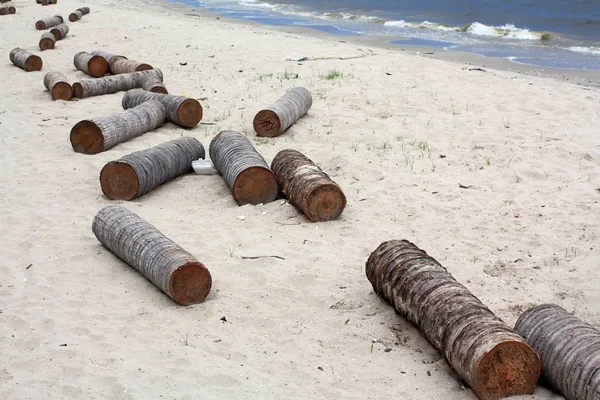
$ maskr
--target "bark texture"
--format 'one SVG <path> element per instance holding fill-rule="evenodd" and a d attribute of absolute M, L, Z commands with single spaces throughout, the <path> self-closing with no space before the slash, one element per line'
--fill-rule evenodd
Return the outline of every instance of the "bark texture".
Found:
<path fill-rule="evenodd" d="M 168 91 L 166 87 L 162 82 L 163 78 L 161 73 L 160 75 L 156 74 L 144 74 L 140 79 L 141 88 L 146 91 L 164 94 L 168 94 Z M 160 71 L 158 70 L 152 70 L 155 71 Z"/>
<path fill-rule="evenodd" d="M 516 324 L 515 328 L 540 355 L 542 362 L 542 373 L 545 379 L 561 393 L 567 400 L 600 400 L 600 331 L 572 315 L 562 308 L 553 304 L 544 304 L 530 309 L 521 315 Z"/>
<path fill-rule="evenodd" d="M 376 293 L 393 306 L 397 312 L 416 325 L 433 346 L 439 350 L 453 368 L 481 399 L 486 400 L 533 393 L 541 368 L 540 359 L 533 349 L 513 330 L 506 325 L 466 288 L 456 281 L 437 261 L 413 244 L 405 240 L 393 240 L 381 244 L 371 255 L 366 264 L 366 274 Z"/>
<path fill-rule="evenodd" d="M 171 122 L 186 128 L 191 128 L 197 125 L 202 118 L 203 110 L 199 102 L 195 99 L 179 96 L 154 93 L 138 89 L 139 90 L 131 90 L 126 93 L 122 101 L 122 107 L 126 109 L 137 106 L 148 100 L 156 100 L 161 101 L 167 110 L 167 120 Z"/>
<path fill-rule="evenodd" d="M 74 22 L 78 21 L 83 17 L 83 13 L 80 10 L 76 10 L 76 11 L 70 14 L 69 16 L 69 20 L 70 22 Z"/>
<path fill-rule="evenodd" d="M 132 200 L 146 194 L 160 185 L 182 175 L 193 171 L 192 162 L 205 157 L 205 149 L 197 139 L 190 137 L 183 137 L 159 145 L 155 147 L 132 153 L 105 165 L 100 174 L 100 181 L 102 190 L 106 197 L 112 200 Z"/>
<path fill-rule="evenodd" d="M 256 150 L 249 140 L 239 132 L 231 131 L 222 131 L 211 142 L 209 148 L 210 157 L 215 167 L 223 177 L 230 189 L 235 200 L 239 205 L 268 203 L 276 199 L 278 194 L 278 188 L 277 179 L 262 156 Z"/>
<path fill-rule="evenodd" d="M 92 55 L 86 52 L 78 52 L 74 57 L 73 61 L 75 68 L 82 71 L 88 75 L 96 78 L 103 77 L 108 71 L 108 64 L 104 58 L 100 56 Z"/>
<path fill-rule="evenodd" d="M 290 202 L 297 207 L 313 222 L 334 220 L 340 216 L 346 205 L 346 198 L 340 187 L 323 171 L 302 153 L 291 149 L 286 149 L 279 152 L 272 161 L 271 168 L 277 179 L 280 189 Z"/>
<path fill-rule="evenodd" d="M 40 30 L 44 30 L 63 23 L 63 17 L 57 14 L 52 17 L 47 18 L 39 20 L 35 23 L 35 25 L 36 29 Z"/>
<path fill-rule="evenodd" d="M 56 38 L 53 34 L 49 32 L 45 32 L 44 35 L 43 33 L 39 42 L 39 47 L 41 51 L 44 51 L 50 49 L 54 49 L 55 47 Z"/>
<path fill-rule="evenodd" d="M 112 57 L 109 63 L 110 72 L 114 75 L 126 73 L 130 73 L 139 71 L 143 71 L 153 69 L 151 65 L 120 57 Z"/>
<path fill-rule="evenodd" d="M 97 55 L 102 57 L 106 60 L 110 67 L 110 62 L 113 57 L 123 58 L 126 59 L 126 57 L 120 55 L 116 55 L 106 52 L 102 50 L 95 50 L 90 53 L 93 55 Z"/>
<path fill-rule="evenodd" d="M 78 122 L 72 129 L 70 135 L 70 141 L 75 152 L 87 154 L 96 154 L 107 150 L 118 144 L 126 141 L 157 128 L 164 123 L 166 116 L 166 111 L 164 107 L 160 102 L 154 101 L 150 101 L 139 106 L 122 112 L 103 117 L 95 118 Z"/>
<path fill-rule="evenodd" d="M 4 6 L 0 7 L 0 15 L 16 14 L 16 8 L 13 6 L 7 5 L 9 6 Z"/>
<path fill-rule="evenodd" d="M 312 98 L 310 92 L 306 89 L 302 87 L 297 87 L 288 92 L 273 104 L 259 112 L 255 117 L 253 122 L 254 128 L 258 136 L 267 137 L 274 137 L 280 135 L 294 123 L 308 112 L 312 105 Z"/>
<path fill-rule="evenodd" d="M 82 7 L 76 10 L 79 11 L 84 15 L 89 14 L 90 12 L 90 8 L 88 7 Z"/>
<path fill-rule="evenodd" d="M 181 305 L 188 305 L 202 302 L 211 290 L 212 280 L 209 270 L 193 256 L 164 235 L 153 226 L 134 213 L 120 206 L 112 205 L 101 209 L 95 217 L 92 226 L 92 231 L 99 241 L 119 258 L 135 269 L 176 302 Z"/>
<path fill-rule="evenodd" d="M 107 76 L 103 78 L 82 80 L 73 84 L 74 94 L 77 98 L 83 98 L 96 96 L 115 93 L 121 91 L 127 91 L 132 89 L 141 87 L 145 76 L 149 75 L 158 80 L 162 80 L 162 72 L 159 70 L 146 70 L 148 71 L 143 71 L 125 74 Z"/>
<path fill-rule="evenodd" d="M 57 41 L 65 38 L 69 31 L 68 25 L 67 25 L 63 23 L 56 26 L 50 30 L 50 33 L 52 33 Z"/>
<path fill-rule="evenodd" d="M 9 57 L 11 62 L 18 67 L 28 72 L 35 71 L 41 71 L 43 64 L 42 59 L 38 56 L 30 53 L 20 48 L 14 48 L 10 53 Z"/>
<path fill-rule="evenodd" d="M 47 73 L 44 78 L 44 86 L 50 91 L 53 100 L 64 100 L 69 101 L 73 96 L 73 92 L 72 87 L 65 76 L 58 72 L 53 71 Z"/>

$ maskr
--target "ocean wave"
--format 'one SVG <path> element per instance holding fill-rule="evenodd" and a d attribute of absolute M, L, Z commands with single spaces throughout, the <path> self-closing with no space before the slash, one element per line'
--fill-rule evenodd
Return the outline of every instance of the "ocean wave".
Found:
<path fill-rule="evenodd" d="M 573 46 L 567 49 L 574 52 L 583 53 L 600 56 L 600 47 L 587 47 Z"/>

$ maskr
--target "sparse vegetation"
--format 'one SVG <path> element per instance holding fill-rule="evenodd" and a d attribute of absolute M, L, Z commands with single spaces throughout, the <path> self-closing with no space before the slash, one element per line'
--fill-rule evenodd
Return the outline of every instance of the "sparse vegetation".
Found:
<path fill-rule="evenodd" d="M 287 71 L 286 70 L 282 76 L 281 74 L 281 78 L 285 80 L 298 79 L 300 74 Z"/>
<path fill-rule="evenodd" d="M 333 80 L 344 77 L 343 76 L 343 73 L 337 70 L 330 70 L 327 75 L 322 76 L 324 79 L 329 80 Z"/>

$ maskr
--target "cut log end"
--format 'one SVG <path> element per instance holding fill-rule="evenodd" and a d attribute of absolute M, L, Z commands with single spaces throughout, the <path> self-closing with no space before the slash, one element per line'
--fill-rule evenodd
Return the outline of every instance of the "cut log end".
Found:
<path fill-rule="evenodd" d="M 75 22 L 79 20 L 79 18 L 76 13 L 71 13 L 69 16 L 69 21 L 71 22 Z"/>
<path fill-rule="evenodd" d="M 91 75 L 92 76 L 97 78 L 105 76 L 108 71 L 108 63 L 103 57 L 99 56 L 93 56 L 90 60 L 88 64 L 88 69 Z"/>
<path fill-rule="evenodd" d="M 35 23 L 35 26 L 37 30 L 45 30 L 46 28 L 46 26 L 44 22 L 40 20 Z"/>
<path fill-rule="evenodd" d="M 184 127 L 191 128 L 195 126 L 199 123 L 202 118 L 203 112 L 202 108 L 200 104 L 197 100 L 193 99 L 185 99 L 180 105 L 177 110 L 177 117 Z"/>
<path fill-rule="evenodd" d="M 148 70 L 152 70 L 153 68 L 151 65 L 143 63 L 141 63 L 135 68 L 135 72 L 143 71 Z"/>
<path fill-rule="evenodd" d="M 75 152 L 86 154 L 96 154 L 102 152 L 104 149 L 104 137 L 101 130 L 93 121 L 83 120 L 76 124 L 72 129 L 70 135 L 70 141 Z"/>
<path fill-rule="evenodd" d="M 331 183 L 329 184 L 319 185 L 307 195 L 305 214 L 311 221 L 315 222 L 335 220 L 341 215 L 346 205 L 346 197 L 338 185 Z"/>
<path fill-rule="evenodd" d="M 29 72 L 34 71 L 40 71 L 42 68 L 42 63 L 43 65 L 42 59 L 38 56 L 34 55 L 30 55 L 27 59 L 25 63 L 25 71 Z"/>
<path fill-rule="evenodd" d="M 150 91 L 156 93 L 164 94 L 168 94 L 168 90 L 164 87 L 156 86 L 157 87 L 153 87 Z"/>
<path fill-rule="evenodd" d="M 281 127 L 281 123 L 279 118 L 277 114 L 270 110 L 261 110 L 255 117 L 253 123 L 254 128 L 258 136 L 265 137 L 274 137 L 278 135 Z"/>
<path fill-rule="evenodd" d="M 105 165 L 100 174 L 100 181 L 102 191 L 106 197 L 112 200 L 131 200 L 135 198 L 138 192 L 140 186 L 140 182 L 136 172 L 129 164 L 121 162 L 115 161 Z"/>
<path fill-rule="evenodd" d="M 475 393 L 483 400 L 494 400 L 511 396 L 533 394 L 536 384 L 541 372 L 541 362 L 536 352 L 528 344 L 517 341 L 505 341 L 498 344 L 479 361 L 475 369 L 473 379 Z"/>
<path fill-rule="evenodd" d="M 78 82 L 77 82 L 73 84 L 73 95 L 77 98 L 83 98 L 83 89 L 82 85 Z"/>
<path fill-rule="evenodd" d="M 250 204 L 254 205 L 263 203 L 265 204 L 275 200 L 278 195 L 278 183 L 272 171 L 266 168 L 258 166 L 245 169 L 237 176 L 232 189 L 232 194 L 234 198 L 239 205 Z"/>
<path fill-rule="evenodd" d="M 169 291 L 172 298 L 180 305 L 189 305 L 199 303 L 205 299 L 209 293 L 212 285 L 212 278 L 210 273 L 206 267 L 200 262 L 188 262 L 174 271 L 171 275 L 169 285 Z"/>
<path fill-rule="evenodd" d="M 64 100 L 68 101 L 72 99 L 73 95 L 73 90 L 71 85 L 65 82 L 57 82 L 52 89 L 52 96 L 53 100 Z"/>
<path fill-rule="evenodd" d="M 54 49 L 55 47 L 55 41 L 52 40 L 48 38 L 42 38 L 39 43 L 39 45 L 40 51 L 44 51 L 50 49 Z"/>

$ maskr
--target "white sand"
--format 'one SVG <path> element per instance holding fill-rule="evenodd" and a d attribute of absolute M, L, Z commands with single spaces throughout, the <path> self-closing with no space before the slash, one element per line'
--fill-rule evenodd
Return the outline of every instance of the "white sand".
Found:
<path fill-rule="evenodd" d="M 0 17 L 2 95 L 0 99 L 0 240 L 0 399 L 35 399 L 291 399 L 474 399 L 423 336 L 374 294 L 363 270 L 368 255 L 385 239 L 409 239 L 431 254 L 511 326 L 523 309 L 544 302 L 555 302 L 595 325 L 600 326 L 600 190 L 600 90 L 505 72 L 472 72 L 460 64 L 289 33 L 269 28 L 183 14 L 198 13 L 182 6 L 153 3 L 61 0 L 57 6 L 42 7 L 31 0 L 18 0 L 16 15 Z M 189 175 L 168 183 L 136 201 L 121 203 L 144 218 L 206 264 L 214 278 L 213 290 L 204 303 L 182 308 L 99 244 L 90 229 L 96 211 L 111 203 L 100 191 L 98 175 L 105 162 L 183 135 L 195 136 L 208 148 L 210 139 L 222 129 L 240 130 L 251 136 L 253 114 L 292 87 L 302 85 L 313 91 L 314 104 L 309 114 L 279 138 L 254 142 L 269 163 L 282 148 L 297 148 L 319 164 L 345 191 L 349 205 L 338 221 L 314 224 L 281 200 L 264 205 L 237 207 L 222 177 Z M 187 131 L 170 124 L 95 156 L 74 153 L 69 142 L 69 131 L 78 120 L 119 111 L 123 93 L 69 102 L 52 101 L 42 82 L 45 71 L 58 70 L 74 81 L 84 76 L 71 66 L 74 53 L 101 48 L 161 68 L 170 92 L 204 98 L 205 122 L 216 122 Z M 8 52 L 17 45 L 39 54 L 35 20 L 59 12 L 64 16 L 86 4 L 92 9 L 52 51 L 43 52 L 44 70 L 27 74 L 8 62 Z M 356 59 L 307 61 L 303 65 L 283 60 L 288 56 L 335 57 L 364 56 Z M 240 256 L 278 255 L 286 259 L 243 260 Z M 332 81 L 321 78 L 335 68 L 344 76 Z M 551 398 L 550 392 L 538 386 L 534 399 Z M 283 73 L 298 74 L 298 79 L 282 79 Z"/>

